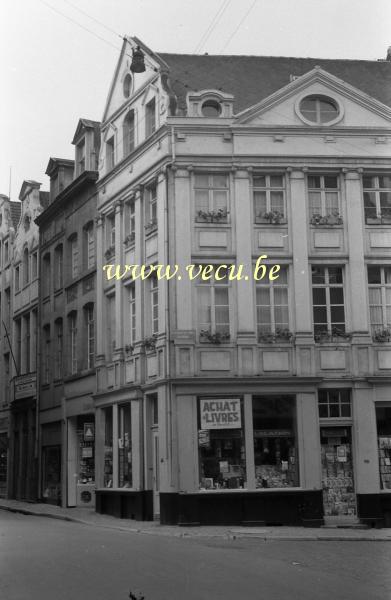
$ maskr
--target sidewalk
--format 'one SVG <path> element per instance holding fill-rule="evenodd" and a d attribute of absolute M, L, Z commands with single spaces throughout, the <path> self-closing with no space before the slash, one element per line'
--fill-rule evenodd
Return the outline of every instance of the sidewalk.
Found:
<path fill-rule="evenodd" d="M 100 515 L 90 508 L 66 508 L 45 504 L 37 504 L 4 499 L 0 499 L 0 510 L 79 523 L 92 526 L 136 533 L 176 537 L 187 537 L 198 538 L 202 537 L 231 539 L 240 538 L 248 538 L 265 540 L 294 541 L 316 540 L 331 541 L 391 541 L 391 528 L 377 529 L 307 528 L 301 527 L 251 527 L 229 526 L 211 526 L 191 527 L 169 526 L 152 521 L 138 521 L 127 519 L 118 519 L 108 515 Z"/>

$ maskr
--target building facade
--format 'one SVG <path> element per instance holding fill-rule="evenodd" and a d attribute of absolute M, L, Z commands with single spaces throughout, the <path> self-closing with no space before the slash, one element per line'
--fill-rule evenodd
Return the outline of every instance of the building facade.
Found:
<path fill-rule="evenodd" d="M 39 294 L 41 366 L 40 371 L 40 454 L 41 458 L 40 497 L 47 502 L 65 506 L 94 505 L 95 462 L 94 453 L 95 422 L 92 395 L 95 390 L 95 235 L 97 162 L 99 150 L 99 123 L 85 119 L 80 119 L 72 142 L 75 146 L 75 161 L 51 158 L 46 171 L 50 178 L 50 203 L 37 220 L 40 232 L 40 290 Z"/>
<path fill-rule="evenodd" d="M 11 201 L 6 195 L 0 195 L 0 318 L 1 322 L 0 337 L 0 497 L 6 497 L 8 492 L 8 477 L 10 468 L 9 445 L 9 412 L 12 395 L 13 354 L 12 349 L 12 337 L 13 283 L 12 262 L 15 234 L 20 219 L 21 207 L 20 202 Z"/>
<path fill-rule="evenodd" d="M 320 523 L 331 520 L 389 524 L 391 512 L 391 331 L 390 300 L 391 264 L 390 62 L 155 54 L 134 37 L 125 39 L 103 117 L 98 189 L 97 262 L 97 324 L 96 461 L 97 511 L 141 519 L 160 518 L 162 523 Z M 178 266 L 180 277 L 160 278 L 154 273 L 142 280 L 123 265 Z M 138 45 L 146 67 L 134 70 L 132 56 Z M 206 269 L 206 278 L 190 277 L 189 265 Z M 117 277 L 110 278 L 107 265 L 122 265 Z M 226 276 L 230 267 L 234 268 L 237 278 Z"/>
<path fill-rule="evenodd" d="M 38 351 L 37 338 L 38 316 L 38 259 L 39 232 L 35 220 L 48 204 L 48 193 L 40 191 L 41 183 L 27 180 L 23 182 L 19 197 L 21 209 L 21 215 L 16 231 L 13 245 L 12 268 L 13 285 L 12 292 L 12 324 L 11 337 L 15 363 L 12 370 L 13 376 L 13 391 L 10 406 L 9 445 L 10 459 L 10 468 L 8 482 L 8 497 L 23 500 L 33 501 L 37 499 L 38 467 L 37 424 L 38 415 L 37 398 L 37 361 Z"/>

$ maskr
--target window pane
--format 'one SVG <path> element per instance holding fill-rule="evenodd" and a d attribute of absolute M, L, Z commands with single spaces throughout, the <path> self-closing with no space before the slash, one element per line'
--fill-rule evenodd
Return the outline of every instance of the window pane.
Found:
<path fill-rule="evenodd" d="M 213 194 L 213 204 L 212 208 L 213 210 L 217 210 L 221 209 L 226 210 L 227 208 L 227 192 L 225 191 L 214 191 Z"/>
<path fill-rule="evenodd" d="M 195 197 L 196 209 L 197 211 L 201 210 L 205 212 L 209 211 L 209 196 L 208 191 L 195 190 Z"/>
<path fill-rule="evenodd" d="M 332 324 L 339 324 L 344 323 L 344 307 L 342 306 L 331 306 L 330 308 L 331 316 L 331 320 Z"/>
<path fill-rule="evenodd" d="M 325 272 L 324 268 L 318 267 L 312 267 L 312 282 L 316 284 L 324 284 L 325 282 Z"/>
<path fill-rule="evenodd" d="M 325 208 L 326 214 L 332 214 L 337 213 L 339 212 L 338 193 L 334 193 L 328 192 L 325 195 L 325 201 L 326 199 Z"/>
<path fill-rule="evenodd" d="M 381 192 L 380 195 L 380 206 L 383 216 L 387 216 L 391 217 L 391 192 Z"/>
<path fill-rule="evenodd" d="M 270 178 L 270 187 L 283 187 L 283 176 L 281 175 L 271 175 Z"/>
<path fill-rule="evenodd" d="M 364 176 L 363 179 L 363 187 L 367 189 L 376 187 L 375 184 L 375 179 L 374 177 Z"/>
<path fill-rule="evenodd" d="M 381 283 L 381 272 L 380 267 L 368 267 L 368 283 L 371 284 Z"/>
<path fill-rule="evenodd" d="M 271 207 L 271 211 L 278 211 L 283 214 L 284 214 L 284 196 L 282 191 L 280 192 L 272 191 L 270 194 Z"/>
<path fill-rule="evenodd" d="M 202 187 L 207 188 L 209 187 L 208 182 L 209 179 L 207 174 L 196 174 L 195 177 L 195 187 Z"/>
<path fill-rule="evenodd" d="M 325 305 L 326 303 L 326 292 L 325 288 L 313 288 L 312 292 L 313 294 L 313 304 L 316 305 Z"/>
<path fill-rule="evenodd" d="M 343 288 L 341 287 L 338 288 L 332 287 L 330 289 L 330 300 L 331 304 L 343 304 L 344 302 L 344 297 Z"/>
<path fill-rule="evenodd" d="M 320 214 L 322 213 L 321 202 L 321 196 L 320 192 L 315 192 L 311 191 L 308 195 L 309 199 L 309 208 L 310 214 L 311 216 L 315 214 Z"/>
<path fill-rule="evenodd" d="M 314 319 L 314 323 L 317 324 L 327 324 L 327 312 L 325 307 L 314 307 L 313 309 Z"/>
<path fill-rule="evenodd" d="M 217 174 L 212 176 L 212 183 L 213 187 L 218 188 L 227 187 L 228 183 L 228 180 L 226 175 Z"/>
<path fill-rule="evenodd" d="M 308 187 L 311 189 L 320 189 L 321 185 L 321 178 L 318 176 L 308 176 Z"/>
<path fill-rule="evenodd" d="M 385 283 L 387 284 L 391 284 L 391 268 L 389 267 L 384 267 Z"/>
<path fill-rule="evenodd" d="M 391 189 L 391 175 L 386 175 L 382 176 L 379 176 L 379 188 L 383 188 Z"/>
<path fill-rule="evenodd" d="M 295 487 L 299 486 L 298 458 L 296 424 L 296 403 L 294 397 L 284 396 L 277 397 L 253 397 L 254 450 L 256 488 L 274 488 Z"/>
<path fill-rule="evenodd" d="M 338 187 L 338 177 L 336 176 L 324 176 L 324 187 L 328 189 L 337 189 Z"/>
<path fill-rule="evenodd" d="M 266 192 L 255 191 L 254 193 L 254 197 L 255 211 L 257 217 L 263 217 L 263 216 L 267 211 L 266 196 Z"/>
<path fill-rule="evenodd" d="M 210 329 L 211 321 L 211 307 L 210 298 L 211 292 L 210 288 L 206 287 L 198 287 L 198 322 L 201 329 Z"/>
<path fill-rule="evenodd" d="M 343 284 L 342 269 L 338 267 L 330 267 L 328 268 L 329 278 L 329 283 L 332 284 Z"/>
<path fill-rule="evenodd" d="M 258 287 L 257 285 L 256 293 L 257 305 L 270 305 L 270 289 L 267 287 Z"/>
<path fill-rule="evenodd" d="M 200 428 L 198 432 L 199 465 L 200 469 L 199 477 L 200 489 L 236 489 L 246 487 L 245 442 L 243 428 L 242 401 L 238 399 L 217 400 L 213 398 L 209 399 L 199 399 L 199 418 Z"/>

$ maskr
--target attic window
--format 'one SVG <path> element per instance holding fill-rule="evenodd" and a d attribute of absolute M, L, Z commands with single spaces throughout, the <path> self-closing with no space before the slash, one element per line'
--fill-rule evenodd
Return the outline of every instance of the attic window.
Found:
<path fill-rule="evenodd" d="M 218 101 L 214 100 L 206 100 L 202 105 L 201 112 L 202 110 L 202 115 L 206 117 L 216 117 L 220 116 L 221 112 L 221 105 Z"/>
<path fill-rule="evenodd" d="M 127 98 L 130 96 L 132 85 L 132 78 L 130 74 L 128 73 L 125 77 L 123 83 L 123 93 L 125 98 Z"/>
<path fill-rule="evenodd" d="M 312 96 L 307 96 L 300 101 L 299 108 L 300 114 L 304 121 L 310 124 L 324 125 L 333 123 L 339 118 L 341 111 L 337 102 L 333 99 L 327 96 L 319 95 L 310 95 Z"/>

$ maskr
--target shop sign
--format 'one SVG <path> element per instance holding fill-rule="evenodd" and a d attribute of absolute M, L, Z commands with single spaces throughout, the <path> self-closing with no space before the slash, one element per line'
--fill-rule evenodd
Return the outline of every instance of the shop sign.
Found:
<path fill-rule="evenodd" d="M 84 441 L 93 441 L 94 439 L 94 423 L 84 423 Z"/>
<path fill-rule="evenodd" d="M 36 394 L 36 375 L 30 375 L 26 375 L 18 376 L 15 380 L 15 399 L 33 396 Z"/>
<path fill-rule="evenodd" d="M 321 436 L 325 438 L 343 437 L 347 437 L 348 436 L 348 432 L 346 428 L 336 427 L 338 428 L 322 428 L 321 431 Z"/>
<path fill-rule="evenodd" d="M 240 399 L 200 399 L 200 406 L 201 429 L 207 430 L 212 429 L 234 429 L 241 428 L 241 408 Z"/>
<path fill-rule="evenodd" d="M 292 437 L 292 431 L 290 430 L 273 430 L 267 429 L 269 430 L 254 430 L 254 438 L 263 438 L 267 437 L 271 438 L 284 437 Z"/>

